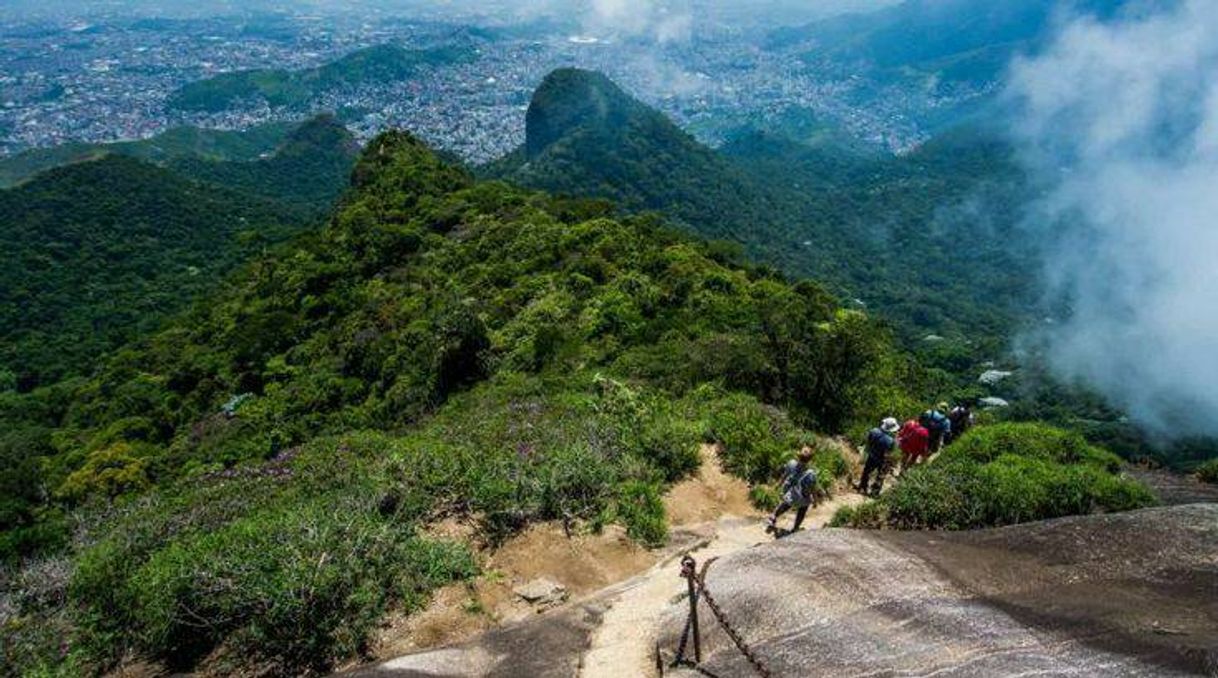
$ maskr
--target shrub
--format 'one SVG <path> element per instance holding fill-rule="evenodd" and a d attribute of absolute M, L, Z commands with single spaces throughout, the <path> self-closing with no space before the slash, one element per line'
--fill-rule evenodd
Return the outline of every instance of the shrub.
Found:
<path fill-rule="evenodd" d="M 719 445 L 725 470 L 751 483 L 766 483 L 776 478 L 785 463 L 790 459 L 801 440 L 800 433 L 781 410 L 764 405 L 752 397 L 740 394 L 721 395 L 703 404 L 704 440 Z"/>
<path fill-rule="evenodd" d="M 700 462 L 696 429 L 669 401 L 609 379 L 597 378 L 592 384 L 543 382 L 535 377 L 518 377 L 481 387 L 458 398 L 425 428 L 390 445 L 394 483 L 400 489 L 433 498 L 433 508 L 439 512 L 454 511 L 480 515 L 491 541 L 498 541 L 536 520 L 596 520 L 608 511 L 644 543 L 652 545 L 664 542 L 663 513 L 659 513 L 660 528 L 644 525 L 650 495 L 658 498 L 663 485 L 692 473 Z"/>
<path fill-rule="evenodd" d="M 1036 423 L 1003 423 L 984 427 L 975 427 L 944 453 L 944 460 L 958 460 L 967 459 L 980 464 L 988 463 L 1004 455 L 1037 458 L 1061 464 L 1085 464 L 1101 468 L 1111 473 L 1120 470 L 1121 458 L 1105 450 L 1091 445 L 1078 433 Z"/>
<path fill-rule="evenodd" d="M 917 466 L 902 475 L 899 482 L 883 495 L 881 500 L 887 511 L 887 523 L 898 529 L 965 529 L 980 522 L 975 515 L 976 507 L 971 499 L 974 494 L 971 487 L 977 480 L 978 467 L 971 463 L 953 465 L 937 464 Z"/>
<path fill-rule="evenodd" d="M 630 481 L 622 487 L 617 506 L 618 517 L 627 528 L 627 535 L 646 546 L 657 547 L 667 542 L 668 532 L 661 489 L 657 484 L 640 481 Z"/>
<path fill-rule="evenodd" d="M 146 446 L 124 442 L 118 442 L 107 447 L 92 452 L 88 455 L 84 466 L 70 474 L 58 490 L 58 495 L 71 500 L 79 500 L 95 495 L 112 498 L 126 493 L 146 489 L 151 482 L 148 476 Z"/>
<path fill-rule="evenodd" d="M 86 606 L 82 618 L 82 634 L 98 656 L 105 658 L 123 639 L 152 656 L 167 659 L 176 667 L 188 667 L 223 641 L 231 651 L 273 662 L 285 673 L 326 669 L 333 657 L 357 654 L 389 601 L 401 600 L 408 610 L 421 604 L 434 586 L 475 573 L 472 556 L 461 547 L 420 540 L 404 525 L 380 516 L 366 501 L 329 496 L 300 505 L 271 508 L 242 518 L 216 531 L 187 534 L 153 551 L 143 563 L 131 562 L 120 540 L 106 541 L 84 554 L 72 583 L 73 595 Z"/>
<path fill-rule="evenodd" d="M 778 489 L 770 485 L 756 485 L 750 488 L 749 495 L 750 502 L 757 508 L 764 511 L 772 511 L 781 503 L 782 499 Z"/>
<path fill-rule="evenodd" d="M 844 506 L 838 509 L 830 520 L 827 526 L 836 528 L 841 527 L 848 527 L 860 529 L 879 529 L 885 526 L 888 521 L 887 508 L 879 501 L 868 501 L 856 506 Z"/>
<path fill-rule="evenodd" d="M 1154 504 L 1154 496 L 1141 484 L 1119 475 L 1115 455 L 1089 445 L 1076 434 L 1036 424 L 1003 424 L 973 430 L 948 450 L 933 464 L 914 467 L 878 501 L 885 507 L 887 525 L 902 529 L 961 529 L 1005 525 L 1070 515 L 1129 510 Z"/>
<path fill-rule="evenodd" d="M 1196 475 L 1201 481 L 1213 484 L 1218 484 L 1218 459 L 1214 459 L 1199 466 L 1196 471 Z"/>

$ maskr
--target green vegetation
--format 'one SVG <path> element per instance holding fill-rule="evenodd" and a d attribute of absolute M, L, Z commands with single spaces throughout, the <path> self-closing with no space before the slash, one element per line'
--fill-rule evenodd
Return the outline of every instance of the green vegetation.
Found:
<path fill-rule="evenodd" d="M 1013 215 L 1023 186 L 1006 146 L 980 130 L 960 130 L 901 158 L 882 155 L 821 135 L 812 146 L 769 133 L 745 132 L 717 152 L 699 144 L 658 112 L 642 105 L 600 74 L 564 68 L 549 75 L 538 89 L 528 112 L 526 145 L 519 151 L 480 170 L 485 174 L 567 195 L 608 198 L 630 211 L 658 210 L 702 237 L 729 240 L 743 246 L 743 253 L 795 276 L 823 280 L 840 299 L 859 299 L 894 326 L 907 347 L 925 352 L 919 356 L 949 381 L 983 363 L 1003 354 L 1010 331 L 1035 298 L 1025 266 L 1032 256 L 1030 244 L 999 236 L 1010 224 L 987 224 L 969 202 L 990 204 L 988 213 Z M 804 138 L 814 134 L 795 111 L 778 121 L 780 127 Z M 925 347 L 920 340 L 931 333 L 947 336 L 948 346 Z"/>
<path fill-rule="evenodd" d="M 191 127 L 174 128 L 149 139 L 101 144 L 71 143 L 44 149 L 32 149 L 11 157 L 0 159 L 0 188 L 8 188 L 27 180 L 41 172 L 65 165 L 93 160 L 111 154 L 128 156 L 158 164 L 163 164 L 185 158 L 198 158 L 213 161 L 229 161 L 244 162 L 253 161 L 272 154 L 296 127 L 294 123 L 272 123 L 241 131 L 214 130 Z"/>
<path fill-rule="evenodd" d="M 746 129 L 717 151 L 701 146 L 658 112 L 633 99 L 601 74 L 564 68 L 549 75 L 536 92 L 528 112 L 526 144 L 516 152 L 479 170 L 484 174 L 568 195 L 611 199 L 631 213 L 658 209 L 684 229 L 716 241 L 716 256 L 729 261 L 750 257 L 791 275 L 821 280 L 836 298 L 867 309 L 888 323 L 922 370 L 907 384 L 927 401 L 1001 396 L 1016 405 L 1000 417 L 1021 421 L 1046 421 L 1084 433 L 1089 440 L 1130 458 L 1155 457 L 1179 466 L 1213 456 L 1214 444 L 1191 441 L 1158 450 L 1124 415 L 1081 386 L 1060 384 L 1033 359 L 1021 362 L 1020 376 L 995 387 L 979 385 L 976 378 L 996 361 L 1016 363 L 1009 353 L 1010 337 L 1026 324 L 1042 319 L 1033 275 L 1037 255 L 1035 239 L 1010 237 L 1030 189 L 1001 136 L 990 129 L 962 127 L 942 135 L 905 156 L 895 157 L 847 142 L 805 111 L 784 110 L 762 122 L 775 132 Z"/>
<path fill-rule="evenodd" d="M 1218 484 L 1218 459 L 1213 459 L 1200 465 L 1196 471 L 1196 475 L 1201 481 L 1213 484 Z"/>
<path fill-rule="evenodd" d="M 909 407 L 901 384 L 911 369 L 882 330 L 860 313 L 839 310 L 815 283 L 791 284 L 768 270 L 735 264 L 718 249 L 669 230 L 653 217 L 614 218 L 602 202 L 558 199 L 497 183 L 479 183 L 405 134 L 391 133 L 372 142 L 353 172 L 354 185 L 327 226 L 253 261 L 190 310 L 148 337 L 113 354 L 93 376 L 0 399 L 0 418 L 12 424 L 1 451 L 30 461 L 3 482 L 36 489 L 6 513 L 6 556 L 38 551 L 59 565 L 52 582 L 34 586 L 29 564 L 3 585 L 15 615 L 5 627 L 5 664 L 25 673 L 54 665 L 71 672 L 104 671 L 128 652 L 182 669 L 318 672 L 363 651 L 370 630 L 387 609 L 414 610 L 435 586 L 474 574 L 475 565 L 462 545 L 430 541 L 419 528 L 446 515 L 473 517 L 493 543 L 539 520 L 560 520 L 577 530 L 619 523 L 640 543 L 655 545 L 667 539 L 662 490 L 697 469 L 700 443 L 720 442 L 728 469 L 757 483 L 770 482 L 809 429 L 833 432 L 855 428 L 893 407 Z M 845 473 L 846 462 L 827 448 L 816 457 L 827 478 Z"/>
<path fill-rule="evenodd" d="M 193 295 L 214 285 L 215 277 L 267 243 L 282 239 L 304 225 L 307 214 L 217 187 L 204 186 L 163 169 L 121 156 L 59 168 L 15 189 L 0 192 L 3 237 L 10 245 L 0 257 L 0 334 L 3 338 L 0 362 L 17 379 L 9 385 L 25 390 L 82 372 L 100 354 L 151 329 L 168 313 L 180 309 Z"/>
<path fill-rule="evenodd" d="M 601 365 L 624 377 L 644 379 L 676 392 L 713 380 L 791 409 L 801 420 L 827 431 L 841 430 L 865 415 L 868 419 L 900 396 L 893 390 L 905 365 L 893 357 L 884 335 L 860 314 L 835 311 L 825 294 L 813 284 L 790 285 L 762 271 L 728 267 L 710 258 L 702 245 L 687 240 L 645 217 L 616 221 L 602 217 L 600 204 L 563 204 L 555 210 L 548 198 L 494 184 L 476 184 L 407 137 L 387 137 L 355 168 L 356 191 L 326 230 L 280 256 L 261 260 L 208 303 L 137 349 L 119 354 L 78 395 L 67 418 L 85 449 L 102 449 L 116 438 L 162 441 L 176 464 L 234 462 L 266 455 L 274 445 L 290 445 L 319 433 L 358 427 L 392 428 L 413 423 L 464 387 L 504 370 L 537 370 L 557 364 L 567 371 Z M 240 424 L 190 429 L 240 393 L 254 395 L 239 405 Z"/>
<path fill-rule="evenodd" d="M 306 208 L 319 214 L 328 209 L 347 186 L 349 175 L 359 151 L 358 145 L 352 134 L 332 116 L 322 114 L 293 129 L 275 148 L 275 152 L 268 157 L 246 162 L 219 161 L 200 155 L 182 155 L 168 164 L 170 168 L 181 174 L 206 182 L 234 188 L 247 193 Z"/>
<path fill-rule="evenodd" d="M 246 162 L 177 160 L 169 170 L 117 154 L 55 169 L 15 188 L 0 191 L 0 234 L 10 245 L 0 256 L 0 373 L 10 375 L 0 388 L 26 391 L 86 372 L 98 356 L 157 327 L 166 316 L 183 308 L 199 293 L 214 288 L 222 276 L 256 253 L 291 236 L 310 224 L 346 183 L 356 150 L 348 132 L 329 118 L 317 118 L 296 129 L 270 158 Z"/>
<path fill-rule="evenodd" d="M 482 173 L 561 194 L 610 199 L 629 212 L 655 210 L 691 227 L 702 237 L 747 240 L 746 231 L 754 224 L 768 222 L 767 214 L 773 207 L 745 174 L 680 130 L 662 114 L 634 100 L 602 74 L 562 68 L 548 75 L 535 93 L 526 118 L 527 140 L 522 150 L 482 169 Z"/>
<path fill-rule="evenodd" d="M 1007 423 L 977 428 L 945 451 L 934 463 L 915 467 L 879 499 L 859 507 L 845 509 L 833 518 L 834 526 L 874 527 L 881 525 L 901 529 L 966 529 L 1013 524 L 1062 516 L 1134 509 L 1154 504 L 1154 496 L 1138 482 L 1120 476 L 1121 460 L 1115 455 L 1087 443 L 1079 434 L 1036 424 Z"/>
<path fill-rule="evenodd" d="M 473 49 L 461 47 L 450 47 L 422 50 L 410 50 L 387 44 L 358 50 L 324 66 L 300 71 L 272 70 L 253 70 L 228 73 L 185 85 L 172 94 L 168 103 L 169 108 L 184 111 L 216 112 L 226 110 L 250 101 L 265 101 L 269 106 L 295 108 L 302 107 L 324 92 L 363 85 L 401 81 L 413 77 L 421 67 L 458 63 L 476 58 Z"/>

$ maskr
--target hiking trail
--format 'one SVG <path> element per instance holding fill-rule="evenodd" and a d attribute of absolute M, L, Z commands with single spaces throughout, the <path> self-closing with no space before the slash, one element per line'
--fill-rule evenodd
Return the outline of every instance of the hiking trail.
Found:
<path fill-rule="evenodd" d="M 670 602 L 684 592 L 686 584 L 678 575 L 674 557 L 660 563 L 625 584 L 604 613 L 601 623 L 592 636 L 590 646 L 581 659 L 580 678 L 616 678 L 624 675 L 649 676 L 654 674 L 654 649 L 662 617 Z M 773 541 L 774 537 L 765 531 L 764 517 L 748 505 L 747 485 L 723 474 L 714 447 L 707 446 L 702 449 L 703 459 L 699 477 L 677 486 L 666 500 L 673 505 L 687 500 L 692 493 L 723 491 L 718 507 L 744 508 L 742 516 L 721 512 L 712 523 L 698 526 L 708 532 L 702 545 L 690 551 L 700 562 L 738 552 L 756 545 Z M 841 491 L 833 498 L 810 510 L 804 524 L 804 529 L 823 528 L 839 507 L 860 504 L 865 498 L 852 492 Z M 790 525 L 793 517 L 789 514 L 778 524 Z M 672 513 L 679 518 L 680 514 L 674 505 Z M 687 502 L 687 507 L 699 505 Z"/>
<path fill-rule="evenodd" d="M 565 534 L 560 524 L 538 524 L 484 554 L 484 570 L 491 575 L 441 589 L 424 610 L 407 615 L 392 615 L 373 644 L 373 656 L 383 661 L 379 664 L 339 667 L 359 676 L 381 676 L 413 671 L 430 675 L 487 675 L 497 656 L 524 652 L 542 663 L 525 667 L 518 658 L 510 675 L 543 678 L 550 676 L 648 676 L 654 674 L 653 653 L 663 614 L 671 601 L 685 591 L 685 581 L 678 576 L 678 559 L 688 552 L 702 562 L 707 558 L 727 556 L 776 539 L 765 531 L 765 515 L 750 503 L 748 483 L 722 471 L 717 447 L 706 444 L 699 449 L 702 461 L 697 474 L 672 486 L 663 499 L 671 529 L 670 546 L 649 551 L 628 538 L 622 528 L 612 525 L 601 534 Z M 860 504 L 865 498 L 843 487 L 835 497 L 810 510 L 804 522 L 804 531 L 823 527 L 839 507 Z M 564 591 L 555 605 L 532 605 L 520 599 L 519 588 L 534 583 L 555 584 Z M 472 539 L 472 525 L 444 520 L 429 530 L 439 538 Z M 787 513 L 778 525 L 790 527 L 794 513 Z M 549 656 L 566 657 L 562 660 L 536 658 Z"/>

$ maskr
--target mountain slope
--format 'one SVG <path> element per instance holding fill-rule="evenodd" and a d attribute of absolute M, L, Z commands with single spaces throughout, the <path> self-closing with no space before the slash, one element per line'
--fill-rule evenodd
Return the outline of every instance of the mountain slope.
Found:
<path fill-rule="evenodd" d="M 905 157 L 882 156 L 835 142 L 814 148 L 771 134 L 745 132 L 717 152 L 697 143 L 660 114 L 636 101 L 599 74 L 564 69 L 549 76 L 539 88 L 529 109 L 526 145 L 522 150 L 483 169 L 485 173 L 527 185 L 574 195 L 612 198 L 630 210 L 657 209 L 703 237 L 736 240 L 753 258 L 779 267 L 790 274 L 821 279 L 843 298 L 860 299 L 896 324 L 909 340 L 919 340 L 928 333 L 953 333 L 1004 340 L 1015 310 L 1031 304 L 1030 278 L 1019 275 L 1025 255 L 1004 236 L 1015 218 L 1009 207 L 1018 195 L 1020 178 L 1009 158 L 1010 151 L 986 132 L 964 131 L 948 135 Z M 989 214 L 1005 214 L 1006 222 L 990 223 Z"/>
<path fill-rule="evenodd" d="M 369 143 L 353 173 L 353 186 L 330 223 L 255 261 L 161 330 L 111 355 L 89 379 L 22 396 L 0 394 L 2 431 L 30 430 L 21 436 L 0 435 L 0 455 L 37 460 L 24 482 L 47 492 L 1 514 L 0 546 L 12 553 L 32 548 L 21 536 L 59 526 L 73 564 L 66 606 L 20 607 L 23 623 L 4 626 L 5 648 L 23 648 L 14 667 L 60 655 L 63 632 L 77 639 L 64 663 L 79 674 L 106 671 L 130 649 L 172 671 L 236 669 L 225 661 L 284 675 L 326 671 L 336 661 L 357 655 L 387 609 L 416 610 L 430 590 L 476 572 L 467 545 L 428 538 L 423 527 L 447 515 L 464 515 L 491 544 L 538 521 L 563 521 L 570 529 L 618 523 L 638 542 L 660 545 L 667 536 L 661 490 L 696 469 L 703 440 L 722 442 L 724 470 L 755 482 L 769 482 L 793 445 L 814 440 L 804 426 L 841 432 L 892 408 L 912 409 L 902 386 L 908 366 L 879 329 L 862 314 L 838 310 L 819 286 L 716 260 L 712 249 L 649 218 L 611 219 L 601 202 L 563 200 L 494 182 L 478 183 L 406 134 L 389 133 Z M 835 448 L 824 446 L 815 457 L 827 480 L 850 468 Z M 66 511 L 80 528 L 67 536 L 55 518 Z"/>
<path fill-rule="evenodd" d="M 216 186 L 203 185 L 164 169 L 125 157 L 113 156 L 55 169 L 22 186 L 0 192 L 0 236 L 9 244 L 0 255 L 0 335 L 3 339 L 0 362 L 26 388 L 85 370 L 94 357 L 153 327 L 167 313 L 176 310 L 247 254 L 300 228 L 306 222 L 307 212 Z"/>
<path fill-rule="evenodd" d="M 178 157 L 162 168 L 118 154 L 56 168 L 10 190 L 0 190 L 0 236 L 11 244 L 0 257 L 0 340 L 0 372 L 15 374 L 22 390 L 88 371 L 90 360 L 156 326 L 167 314 L 181 309 L 198 293 L 212 288 L 221 276 L 253 254 L 294 234 L 326 210 L 346 184 L 357 150 L 351 134 L 331 118 L 320 117 L 296 128 L 269 158 L 240 162 Z"/>
<path fill-rule="evenodd" d="M 182 156 L 169 163 L 169 167 L 183 175 L 267 198 L 321 211 L 329 207 L 345 187 L 359 150 L 355 137 L 332 116 L 324 115 L 311 119 L 290 132 L 269 157 L 243 162 L 213 160 L 197 156 Z"/>
<path fill-rule="evenodd" d="M 1017 2 L 991 2 L 987 0 L 910 0 L 869 13 L 845 15 L 799 27 L 779 29 L 770 35 L 767 48 L 800 55 L 810 70 L 851 79 L 851 105 L 884 109 L 892 100 L 900 100 L 903 114 L 912 117 L 923 130 L 936 133 L 964 122 L 987 119 L 1001 114 L 995 100 L 1008 64 L 1014 57 L 1041 49 L 1057 27 L 1060 19 L 1083 13 L 1106 21 L 1144 5 L 1130 0 L 1021 0 Z"/>
<path fill-rule="evenodd" d="M 602 74 L 574 69 L 560 69 L 548 75 L 536 91 L 526 115 L 526 143 L 522 150 L 484 169 L 486 174 L 557 193 L 607 198 L 632 211 L 656 210 L 688 224 L 695 224 L 703 237 L 747 239 L 750 228 L 774 208 L 765 194 L 737 169 L 678 128 L 662 114 L 636 101 Z"/>
<path fill-rule="evenodd" d="M 964 68 L 946 73 L 958 79 L 982 80 L 997 78 L 1002 65 L 1017 53 L 1036 49 L 1053 29 L 1055 19 L 1072 13 L 1087 14 L 1110 19 L 1131 3 L 1127 0 L 1025 0 L 1015 3 L 996 3 L 983 0 L 907 0 L 900 4 L 871 13 L 837 17 L 799 29 L 784 29 L 774 38 L 789 40 L 814 40 L 820 49 L 836 56 L 865 62 L 885 70 L 912 68 L 929 74 L 946 66 L 968 63 L 978 68 Z"/>

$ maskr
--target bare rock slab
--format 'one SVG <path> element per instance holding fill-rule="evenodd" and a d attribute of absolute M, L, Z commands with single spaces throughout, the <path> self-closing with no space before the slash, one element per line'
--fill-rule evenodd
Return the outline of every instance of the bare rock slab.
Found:
<path fill-rule="evenodd" d="M 998 529 L 959 533 L 822 531 L 807 532 L 727 558 L 712 565 L 706 583 L 730 621 L 775 676 L 1141 676 L 1218 675 L 1218 505 L 1206 504 L 1064 519 Z M 703 621 L 705 667 L 718 676 L 749 676 L 752 669 L 714 622 Z M 667 613 L 661 645 L 675 648 L 687 609 L 676 604 Z M 703 620 L 713 620 L 709 609 L 702 607 Z"/>

